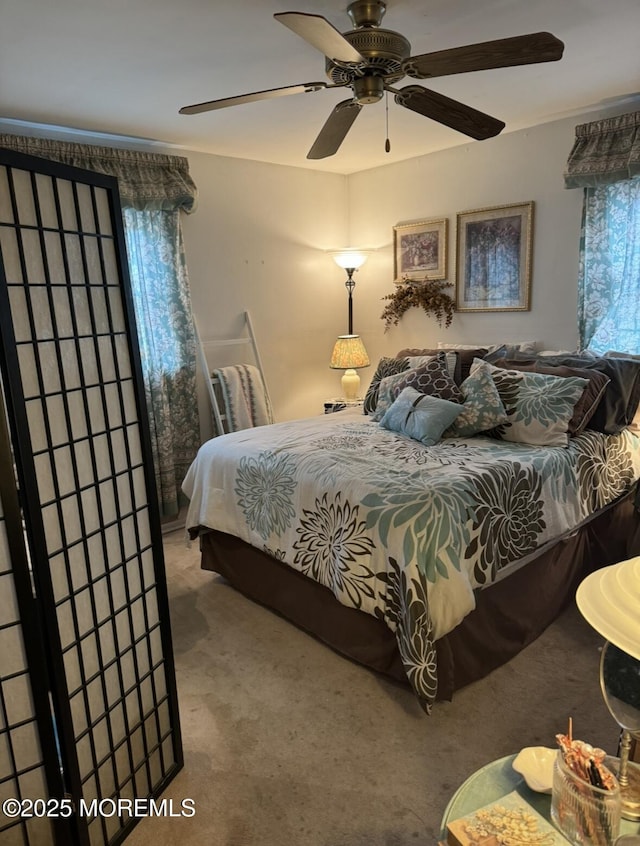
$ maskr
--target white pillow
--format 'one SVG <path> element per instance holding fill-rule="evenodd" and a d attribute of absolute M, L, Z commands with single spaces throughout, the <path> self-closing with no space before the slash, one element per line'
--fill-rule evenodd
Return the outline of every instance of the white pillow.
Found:
<path fill-rule="evenodd" d="M 499 343 L 485 344 L 486 343 L 470 344 L 457 344 L 444 341 L 437 341 L 437 349 L 443 349 L 447 348 L 452 349 L 487 349 L 489 353 L 495 352 L 505 346 L 523 353 L 535 353 L 537 348 L 537 341 L 507 341 Z"/>
<path fill-rule="evenodd" d="M 575 351 L 567 350 L 550 350 L 544 349 L 546 350 L 541 350 L 537 352 L 537 356 L 545 356 L 568 355 L 575 355 L 579 354 Z"/>

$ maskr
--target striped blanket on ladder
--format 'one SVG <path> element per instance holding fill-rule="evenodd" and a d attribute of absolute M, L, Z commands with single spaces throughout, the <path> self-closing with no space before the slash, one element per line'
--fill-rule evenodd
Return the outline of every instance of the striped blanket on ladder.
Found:
<path fill-rule="evenodd" d="M 222 400 L 223 412 L 226 422 L 226 431 L 231 432 L 262 425 L 269 424 L 274 422 L 272 410 L 260 371 L 254 365 L 232 365 L 214 370 L 212 374 L 212 380 L 218 383 Z"/>

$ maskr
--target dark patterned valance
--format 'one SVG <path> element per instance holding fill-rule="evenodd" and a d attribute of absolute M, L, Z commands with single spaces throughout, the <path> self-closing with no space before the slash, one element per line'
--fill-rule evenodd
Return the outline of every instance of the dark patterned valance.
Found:
<path fill-rule="evenodd" d="M 567 163 L 565 174 L 565 188 L 594 187 L 640 176 L 640 111 L 620 116 L 577 125 L 575 142 Z"/>
<path fill-rule="evenodd" d="M 24 153 L 117 177 L 122 206 L 140 210 L 149 209 L 182 209 L 187 212 L 194 211 L 197 189 L 188 172 L 188 160 L 183 157 L 114 148 L 10 134 L 0 134 L 0 146 Z"/>

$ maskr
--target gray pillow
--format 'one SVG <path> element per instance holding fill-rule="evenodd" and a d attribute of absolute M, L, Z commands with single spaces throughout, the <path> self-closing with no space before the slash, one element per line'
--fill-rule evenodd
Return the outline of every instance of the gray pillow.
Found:
<path fill-rule="evenodd" d="M 365 414 L 371 414 L 375 411 L 378 400 L 378 394 L 380 383 L 383 378 L 400 373 L 409 369 L 409 363 L 407 357 L 397 358 L 383 357 L 379 361 L 373 377 L 365 395 L 363 406 L 363 410 Z"/>
<path fill-rule="evenodd" d="M 640 406 L 640 361 L 623 353 L 621 358 L 609 351 L 604 357 L 595 357 L 591 354 L 548 356 L 538 359 L 521 355 L 511 356 L 517 360 L 532 361 L 539 360 L 541 364 L 555 366 L 559 365 L 596 370 L 604 374 L 610 380 L 595 412 L 588 423 L 589 428 L 608 434 L 615 434 L 631 424 Z"/>

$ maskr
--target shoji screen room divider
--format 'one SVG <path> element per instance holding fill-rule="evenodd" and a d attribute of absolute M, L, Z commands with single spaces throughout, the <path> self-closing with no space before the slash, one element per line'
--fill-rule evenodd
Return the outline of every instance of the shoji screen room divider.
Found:
<path fill-rule="evenodd" d="M 183 764 L 160 525 L 116 179 L 0 149 L 0 802 L 17 799 L 0 809 L 0 842 L 5 846 L 100 846 L 122 842 L 136 820 L 114 800 L 157 797 Z M 65 797 L 65 804 L 57 818 L 41 815 Z M 80 812 L 97 799 L 105 813 Z M 31 816 L 20 816 L 33 799 L 52 801 L 31 806 Z"/>

